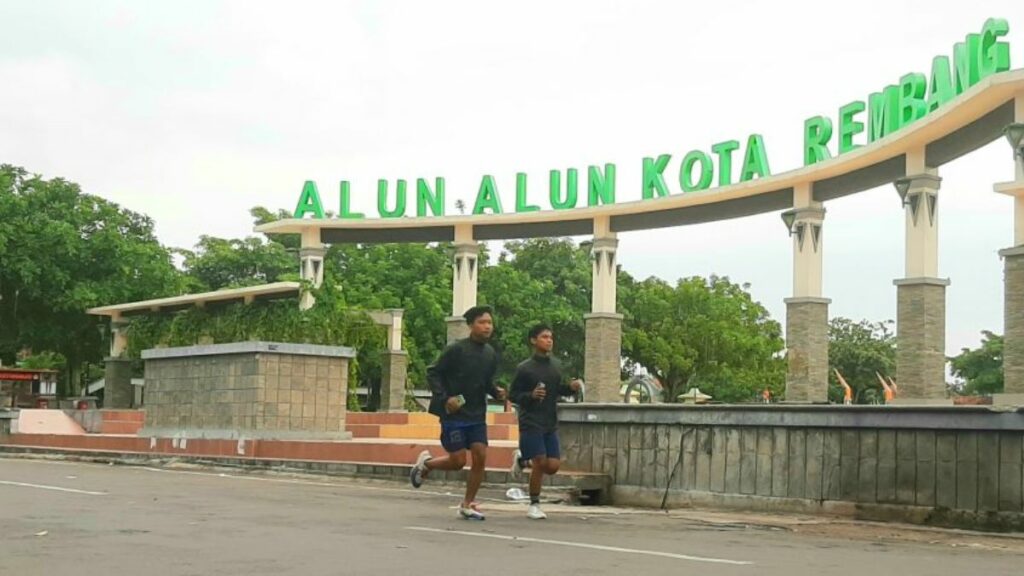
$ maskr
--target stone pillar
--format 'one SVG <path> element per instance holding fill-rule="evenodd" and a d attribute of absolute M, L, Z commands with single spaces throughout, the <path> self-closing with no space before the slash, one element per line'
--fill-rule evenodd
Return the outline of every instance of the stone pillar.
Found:
<path fill-rule="evenodd" d="M 619 314 L 599 313 L 585 315 L 585 355 L 584 370 L 587 393 L 586 402 L 617 403 L 622 401 L 619 392 L 621 385 L 621 370 L 620 366 L 623 316 Z"/>
<path fill-rule="evenodd" d="M 1015 123 L 1007 126 L 1004 132 L 1012 148 L 1015 165 L 1015 181 L 1007 183 L 996 184 L 995 191 L 1014 197 L 1014 239 L 1013 246 L 1000 252 L 1004 262 L 1004 342 L 1003 359 L 1004 381 L 1004 398 L 997 398 L 996 402 L 1024 405 L 1024 93 L 1015 99 Z"/>
<path fill-rule="evenodd" d="M 907 401 L 944 399 L 947 395 L 945 380 L 945 293 L 948 280 L 933 278 L 896 280 L 898 294 L 897 311 L 897 339 L 896 376 L 900 397 L 897 401 Z"/>
<path fill-rule="evenodd" d="M 1004 393 L 1024 396 L 1024 244 L 999 252 L 1004 260 L 1004 346 L 1003 353 Z"/>
<path fill-rule="evenodd" d="M 477 300 L 479 245 L 471 239 L 471 231 L 468 234 L 470 238 L 459 240 L 461 230 L 457 232 L 457 239 L 453 261 L 453 285 L 452 316 L 447 319 L 447 342 L 451 342 L 468 337 L 469 329 L 463 317 L 464 313 L 470 308 L 477 305 Z"/>
<path fill-rule="evenodd" d="M 825 210 L 821 203 L 814 201 L 812 185 L 806 184 L 794 188 L 794 208 L 781 215 L 793 241 L 793 297 L 785 300 L 787 308 L 786 327 L 787 369 L 785 400 L 791 402 L 828 402 L 828 306 L 831 301 L 822 297 L 823 275 L 823 222 Z"/>
<path fill-rule="evenodd" d="M 319 242 L 319 229 L 312 229 L 303 231 L 300 252 L 300 275 L 301 279 L 310 283 L 313 288 L 318 288 L 322 285 L 324 277 L 324 270 L 323 266 L 326 248 Z M 316 302 L 311 292 L 304 291 L 300 298 L 300 309 L 305 310 L 310 309 Z"/>
<path fill-rule="evenodd" d="M 107 409 L 129 409 L 133 407 L 134 401 L 134 391 L 131 383 L 132 377 L 132 360 L 124 357 L 109 357 L 105 359 L 104 394 L 103 407 Z"/>
<path fill-rule="evenodd" d="M 786 325 L 787 369 L 785 400 L 789 402 L 828 402 L 828 380 L 829 366 L 828 347 L 829 343 L 828 330 L 828 307 L 831 301 L 827 298 L 795 297 L 785 300 L 787 312 Z"/>
<path fill-rule="evenodd" d="M 899 403 L 944 399 L 947 395 L 945 376 L 945 294 L 949 281 L 938 277 L 938 193 L 941 181 L 935 169 L 926 167 L 921 153 L 908 155 L 908 168 L 917 171 L 912 175 L 898 180 L 895 184 L 905 209 L 906 236 L 905 249 L 905 278 L 894 281 L 897 288 L 897 342 L 896 381 L 899 386 Z"/>
<path fill-rule="evenodd" d="M 405 403 L 408 356 L 407 352 L 399 350 L 387 350 L 382 355 L 381 401 L 379 410 L 383 412 L 402 412 L 406 410 Z"/>
<path fill-rule="evenodd" d="M 616 257 L 618 241 L 614 233 L 610 231 L 609 222 L 607 218 L 595 221 L 595 237 L 592 248 L 592 313 L 585 316 L 585 347 L 584 374 L 587 387 L 587 401 L 609 403 L 621 402 L 619 391 L 621 384 L 621 362 L 622 316 L 616 312 L 617 287 L 617 272 L 618 266 Z"/>
<path fill-rule="evenodd" d="M 105 359 L 104 392 L 104 408 L 126 409 L 134 407 L 134 391 L 131 383 L 132 377 L 132 361 L 127 356 L 129 322 L 125 320 L 119 315 L 111 316 L 111 337 L 110 356 Z"/>

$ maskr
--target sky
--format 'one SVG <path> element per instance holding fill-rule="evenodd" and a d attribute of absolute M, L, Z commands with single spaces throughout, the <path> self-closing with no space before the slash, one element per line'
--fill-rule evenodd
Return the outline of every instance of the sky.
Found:
<path fill-rule="evenodd" d="M 191 248 L 201 236 L 240 237 L 253 234 L 250 207 L 294 208 L 304 181 L 316 180 L 328 209 L 337 210 L 337 182 L 352 182 L 353 209 L 376 214 L 376 179 L 446 178 L 449 214 L 459 198 L 472 206 L 482 175 L 494 175 L 506 212 L 514 208 L 516 172 L 528 173 L 532 201 L 546 207 L 547 170 L 616 163 L 619 202 L 641 199 L 641 158 L 670 153 L 676 162 L 691 149 L 709 151 L 714 143 L 762 134 L 773 174 L 801 165 L 803 120 L 821 113 L 835 119 L 840 106 L 879 90 L 909 72 L 928 72 L 934 55 L 952 55 L 952 46 L 996 16 L 1010 23 L 1011 68 L 1024 67 L 1024 10 L 1019 0 L 951 3 L 887 0 L 850 3 L 729 1 L 715 2 L 329 2 L 98 1 L 0 0 L 0 162 L 76 182 L 85 190 L 152 217 L 162 244 Z M 1011 149 L 1001 140 L 943 167 L 939 207 L 940 276 L 947 277 L 947 354 L 978 345 L 982 329 L 1002 333 L 1002 264 L 996 252 L 1012 244 L 1012 200 L 992 192 L 992 184 L 1014 178 Z M 738 220 L 620 234 L 619 262 L 633 277 L 677 278 L 715 274 L 749 285 L 751 293 L 784 325 L 786 299 L 792 292 L 792 245 L 778 212 Z M 887 186 L 826 203 L 824 233 L 824 295 L 832 299 L 829 315 L 877 321 L 896 319 L 896 279 L 904 276 L 904 216 L 895 188 Z"/>

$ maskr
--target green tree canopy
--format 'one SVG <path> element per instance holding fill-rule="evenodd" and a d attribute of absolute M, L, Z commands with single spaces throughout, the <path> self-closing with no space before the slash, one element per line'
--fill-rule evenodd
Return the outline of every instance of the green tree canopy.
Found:
<path fill-rule="evenodd" d="M 4 165 L 0 169 L 0 276 L 0 358 L 6 363 L 13 363 L 18 350 L 23 347 L 59 353 L 66 359 L 71 377 L 63 392 L 74 393 L 78 384 L 76 374 L 83 362 L 100 362 L 106 349 L 98 327 L 99 319 L 86 315 L 85 310 L 94 306 L 179 294 L 183 279 L 172 263 L 170 251 L 159 244 L 154 234 L 152 219 L 93 195 L 83 193 L 78 185 L 59 178 L 47 180 L 16 167 Z"/>
<path fill-rule="evenodd" d="M 629 367 L 642 367 L 660 380 L 665 388 L 667 400 L 674 401 L 678 395 L 695 386 L 719 401 L 732 402 L 754 400 L 765 387 L 777 396 L 784 390 L 785 366 L 781 354 L 784 347 L 780 325 L 769 317 L 768 311 L 747 292 L 747 288 L 715 276 L 707 279 L 696 277 L 681 279 L 674 285 L 654 277 L 628 286 L 619 295 L 626 318 L 623 339 L 623 352 Z"/>
<path fill-rule="evenodd" d="M 953 376 L 959 380 L 959 393 L 966 395 L 993 394 L 1002 392 L 1004 388 L 1003 359 L 1003 337 L 990 331 L 983 331 L 983 338 L 980 347 L 975 349 L 963 348 L 961 354 L 949 359 L 951 363 Z"/>
<path fill-rule="evenodd" d="M 829 326 L 829 400 L 840 404 L 843 399 L 843 389 L 834 372 L 837 368 L 852 389 L 854 403 L 862 404 L 879 403 L 884 399 L 883 390 L 877 378 L 876 373 L 888 378 L 894 374 L 896 353 L 896 343 L 891 321 L 874 323 L 864 320 L 856 323 L 846 318 L 838 317 L 831 320 Z"/>

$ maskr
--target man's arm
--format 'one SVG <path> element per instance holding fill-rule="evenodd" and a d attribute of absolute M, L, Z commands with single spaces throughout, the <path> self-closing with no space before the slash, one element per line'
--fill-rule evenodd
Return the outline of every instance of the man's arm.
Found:
<path fill-rule="evenodd" d="M 487 377 L 487 389 L 492 397 L 499 400 L 505 400 L 507 397 L 507 391 L 499 386 L 496 385 L 494 381 L 498 366 L 497 354 L 495 354 L 492 365 Z"/>
<path fill-rule="evenodd" d="M 533 401 L 532 396 L 533 391 L 528 378 L 526 371 L 521 368 L 517 368 L 516 374 L 510 387 L 510 399 L 520 407 L 528 406 Z"/>
<path fill-rule="evenodd" d="M 450 344 L 442 353 L 436 362 L 427 368 L 427 381 L 432 393 L 446 399 L 448 398 L 447 376 L 457 354 L 457 349 Z"/>
<path fill-rule="evenodd" d="M 576 380 L 570 381 L 566 378 L 559 363 L 558 367 L 559 383 L 557 387 L 559 397 L 564 397 L 573 395 L 578 389 L 578 385 L 575 384 Z"/>

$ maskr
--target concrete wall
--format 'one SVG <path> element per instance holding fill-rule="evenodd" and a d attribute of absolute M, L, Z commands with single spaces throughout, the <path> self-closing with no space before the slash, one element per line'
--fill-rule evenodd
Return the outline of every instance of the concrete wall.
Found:
<path fill-rule="evenodd" d="M 309 354 L 264 350 L 241 352 L 225 349 L 223 353 L 215 353 L 218 345 L 212 345 L 202 354 L 188 353 L 145 359 L 146 401 L 146 428 L 139 432 L 144 435 L 175 435 L 212 438 L 314 438 L 339 439 L 349 437 L 344 433 L 347 393 L 348 357 Z"/>
<path fill-rule="evenodd" d="M 725 406 L 603 406 L 562 405 L 560 426 L 567 469 L 606 473 L 611 479 L 610 501 L 616 504 L 655 506 L 709 505 L 761 510 L 836 513 L 876 519 L 895 519 L 932 524 L 1024 529 L 1024 474 L 1024 412 L 998 412 L 982 407 L 935 408 L 808 406 L 729 407 Z"/>

